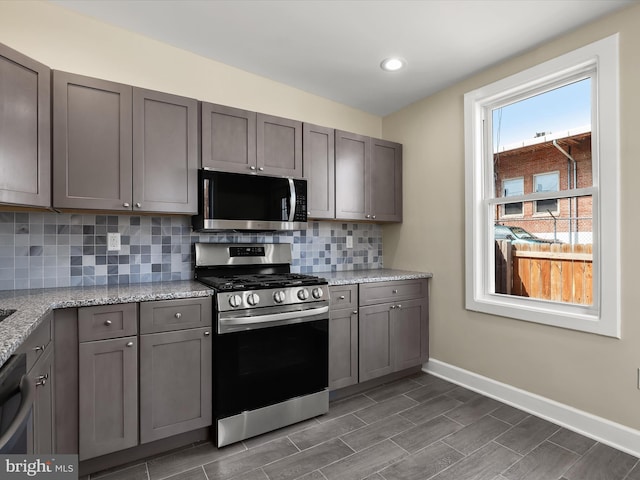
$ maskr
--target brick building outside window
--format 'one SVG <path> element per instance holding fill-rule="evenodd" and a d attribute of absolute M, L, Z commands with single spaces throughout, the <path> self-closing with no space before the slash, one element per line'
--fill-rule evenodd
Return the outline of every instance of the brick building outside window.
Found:
<path fill-rule="evenodd" d="M 559 134 L 542 133 L 527 141 L 502 147 L 494 155 L 494 165 L 496 196 L 501 197 L 524 195 L 538 192 L 563 191 L 592 186 L 591 131 L 586 127 Z M 495 218 L 497 224 L 521 227 L 538 237 L 574 244 L 592 244 L 592 199 L 590 195 L 584 197 L 518 202 L 496 206 Z"/>

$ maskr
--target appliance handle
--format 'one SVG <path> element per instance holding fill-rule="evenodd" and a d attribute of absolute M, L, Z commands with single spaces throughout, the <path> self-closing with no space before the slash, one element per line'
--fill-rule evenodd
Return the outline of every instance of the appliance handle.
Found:
<path fill-rule="evenodd" d="M 290 191 L 290 212 L 288 221 L 293 222 L 295 218 L 296 204 L 297 199 L 296 196 L 295 184 L 292 178 L 288 178 L 289 185 Z"/>
<path fill-rule="evenodd" d="M 299 323 L 297 320 L 308 317 L 315 316 L 327 313 L 329 310 L 329 306 L 325 306 L 301 311 L 286 312 L 260 315 L 247 317 L 223 319 L 219 319 L 219 323 L 220 327 L 235 326 L 239 326 L 250 327 L 251 325 L 290 320 L 294 320 L 295 321 L 290 323 Z"/>
<path fill-rule="evenodd" d="M 17 413 L 12 422 L 0 439 L 0 450 L 2 450 L 12 439 L 27 418 L 31 411 L 35 398 L 35 387 L 32 380 L 26 375 L 23 375 L 20 382 L 20 390 L 22 397 L 21 403 Z"/>

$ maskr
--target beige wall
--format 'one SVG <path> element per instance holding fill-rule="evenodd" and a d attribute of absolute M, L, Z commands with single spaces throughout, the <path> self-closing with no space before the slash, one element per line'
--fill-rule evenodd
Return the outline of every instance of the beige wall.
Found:
<path fill-rule="evenodd" d="M 384 137 L 404 143 L 404 224 L 384 228 L 384 263 L 388 267 L 433 271 L 431 315 L 431 353 L 434 358 L 640 430 L 640 391 L 637 387 L 637 369 L 640 365 L 640 315 L 636 306 L 640 254 L 636 239 L 640 238 L 637 191 L 640 178 L 640 115 L 640 56 L 640 6 L 632 6 L 505 63 L 485 71 L 383 119 Z M 620 31 L 621 113 L 621 156 L 622 340 L 615 339 L 471 312 L 464 309 L 464 232 L 464 177 L 463 96 L 467 92 L 609 35 Z"/>
<path fill-rule="evenodd" d="M 212 102 L 285 117 L 377 137 L 381 137 L 381 118 L 226 65 L 106 24 L 46 2 L 17 0 L 1 0 L 0 5 L 0 42 L 5 44 L 53 68 L 195 98 Z"/>

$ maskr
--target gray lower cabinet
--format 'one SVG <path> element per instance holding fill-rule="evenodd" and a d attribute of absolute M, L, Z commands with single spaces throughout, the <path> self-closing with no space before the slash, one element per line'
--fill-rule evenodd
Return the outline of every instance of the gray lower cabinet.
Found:
<path fill-rule="evenodd" d="M 144 335 L 140 335 L 140 443 L 145 443 L 211 425 L 212 421 L 212 353 L 211 328 L 202 328 Z"/>
<path fill-rule="evenodd" d="M 35 392 L 35 398 L 33 410 L 33 442 L 33 454 L 50 454 L 54 453 L 54 410 L 53 412 L 54 364 L 53 345 L 49 345 L 46 349 L 43 354 L 29 374 L 36 387 Z"/>
<path fill-rule="evenodd" d="M 422 364 L 428 360 L 429 350 L 429 323 L 427 279 L 391 282 L 377 282 L 360 285 L 359 294 L 359 340 L 359 381 L 363 381 Z"/>
<path fill-rule="evenodd" d="M 317 219 L 335 219 L 335 130 L 329 128 L 304 123 L 303 128 L 303 166 L 304 176 L 308 181 L 307 191 L 308 213 L 309 217 Z"/>
<path fill-rule="evenodd" d="M 79 459 L 84 460 L 138 445 L 138 347 L 137 326 L 138 320 L 137 303 L 78 308 L 78 383 Z"/>
<path fill-rule="evenodd" d="M 84 460 L 138 445 L 138 340 L 136 336 L 80 343 L 79 344 L 79 460 Z"/>
<path fill-rule="evenodd" d="M 53 71 L 53 206 L 57 208 L 90 209 L 136 212 L 197 213 L 198 123 L 198 105 L 196 100 L 89 77 L 58 71 Z"/>
<path fill-rule="evenodd" d="M 51 171 L 50 152 L 51 144 L 50 121 L 50 71 L 48 67 L 0 43 L 0 173 L 0 203 L 42 207 L 51 207 Z"/>
<path fill-rule="evenodd" d="M 333 390 L 358 383 L 358 350 L 359 338 L 357 300 L 357 285 L 330 287 L 329 349 L 329 389 Z"/>
<path fill-rule="evenodd" d="M 202 102 L 201 109 L 202 167 L 237 173 L 258 173 L 282 176 L 299 177 L 303 176 L 302 151 L 302 122 L 220 105 Z"/>
<path fill-rule="evenodd" d="M 28 432 L 28 452 L 35 454 L 49 454 L 54 453 L 54 414 L 53 407 L 54 397 L 53 393 L 54 383 L 54 349 L 52 339 L 52 314 L 43 319 L 41 324 L 29 337 L 20 348 L 20 353 L 25 353 L 27 358 L 27 374 L 35 389 L 35 397 L 33 407 L 32 427 Z"/>

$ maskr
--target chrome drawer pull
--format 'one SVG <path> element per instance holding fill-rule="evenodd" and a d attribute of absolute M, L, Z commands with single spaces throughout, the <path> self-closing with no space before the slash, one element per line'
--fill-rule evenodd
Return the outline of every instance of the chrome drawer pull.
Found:
<path fill-rule="evenodd" d="M 179 312 L 178 311 L 175 315 L 175 318 L 180 319 L 182 316 L 183 315 Z"/>
<path fill-rule="evenodd" d="M 109 326 L 113 323 L 112 322 L 111 320 L 107 320 L 103 323 L 107 326 Z"/>
<path fill-rule="evenodd" d="M 346 298 L 344 297 L 346 296 L 343 295 L 339 296 L 339 298 L 340 300 L 344 300 Z"/>
<path fill-rule="evenodd" d="M 126 345 L 127 347 L 131 347 L 135 344 L 134 343 L 130 341 L 130 343 L 129 341 Z"/>

